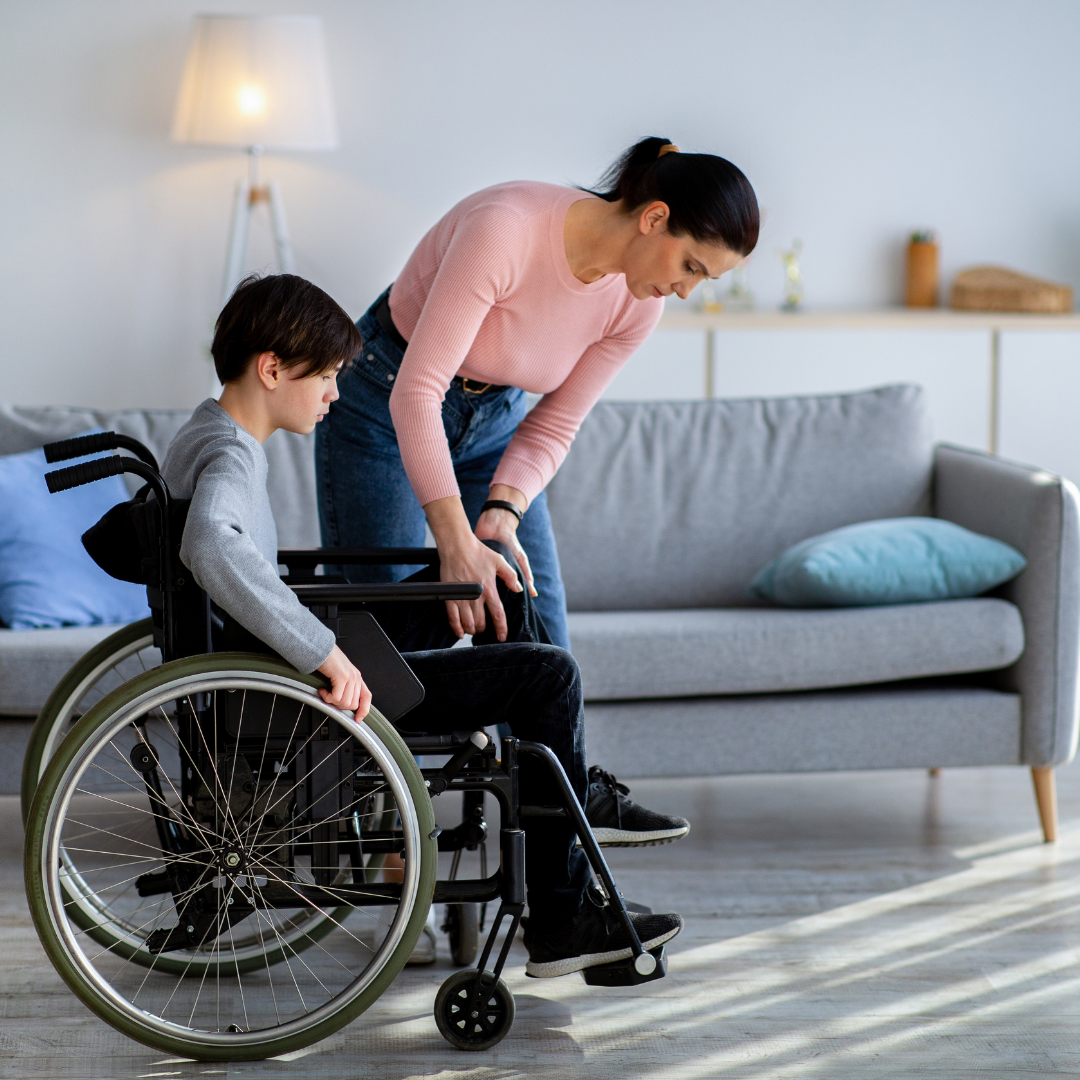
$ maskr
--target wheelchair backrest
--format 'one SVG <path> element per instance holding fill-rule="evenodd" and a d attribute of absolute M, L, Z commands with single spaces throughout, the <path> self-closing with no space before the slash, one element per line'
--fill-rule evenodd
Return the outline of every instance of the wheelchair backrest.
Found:
<path fill-rule="evenodd" d="M 46 474 L 50 490 L 59 491 L 123 472 L 132 472 L 148 481 L 132 499 L 113 507 L 82 535 L 82 543 L 94 562 L 113 577 L 145 586 L 154 625 L 154 638 L 166 661 L 212 650 L 209 600 L 181 561 L 179 551 L 191 500 L 173 500 L 149 450 L 136 440 L 106 431 L 45 446 L 47 460 L 57 462 L 100 450 L 122 447 L 135 453 L 138 458 L 106 457 Z"/>

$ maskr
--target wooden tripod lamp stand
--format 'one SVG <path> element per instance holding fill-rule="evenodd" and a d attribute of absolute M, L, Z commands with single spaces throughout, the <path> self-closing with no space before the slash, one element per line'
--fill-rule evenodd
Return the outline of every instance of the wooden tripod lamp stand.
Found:
<path fill-rule="evenodd" d="M 280 187 L 276 181 L 259 182 L 259 159 L 266 150 L 325 150 L 337 147 L 337 131 L 321 19 L 316 16 L 209 16 L 197 16 L 180 90 L 172 134 L 173 141 L 247 149 L 249 160 L 248 177 L 237 183 L 222 302 L 228 299 L 243 275 L 250 215 L 262 202 L 268 206 L 279 271 L 293 274 L 295 268 Z"/>

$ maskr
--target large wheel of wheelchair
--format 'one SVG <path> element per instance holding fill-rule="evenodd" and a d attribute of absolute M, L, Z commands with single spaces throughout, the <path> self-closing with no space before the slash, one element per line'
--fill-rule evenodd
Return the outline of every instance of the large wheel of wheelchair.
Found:
<path fill-rule="evenodd" d="M 150 618 L 124 626 L 102 641 L 77 661 L 52 692 L 33 728 L 24 761 L 21 794 L 24 825 L 38 783 L 54 753 L 74 724 L 94 705 L 130 679 L 160 666 L 161 652 L 153 643 L 153 622 Z M 111 920 L 99 918 L 93 896 L 74 897 L 75 892 L 85 891 L 84 883 L 76 878 L 63 882 L 66 901 L 79 901 L 73 917 L 82 919 L 100 945 L 124 949 L 124 935 L 116 936 Z M 332 931 L 336 922 L 349 913 L 347 909 L 325 913 L 315 908 L 298 913 L 290 920 L 289 947 L 300 951 Z M 264 940 L 258 935 L 239 938 L 236 942 L 240 968 L 245 971 L 264 966 Z M 368 880 L 374 882 L 385 857 L 381 853 L 364 857 Z M 155 958 L 143 950 L 135 950 L 129 958 L 135 963 L 148 964 Z M 387 823 L 396 819 L 392 799 L 385 796 Z M 200 970 L 198 963 L 188 973 L 197 975 Z M 174 739 L 173 759 L 179 761 Z"/>
<path fill-rule="evenodd" d="M 52 691 L 36 720 L 24 758 L 21 788 L 22 815 L 25 824 L 31 801 L 41 777 L 60 742 L 80 717 L 110 692 L 130 679 L 162 664 L 160 652 L 154 645 L 152 619 L 147 619 L 124 626 L 100 642 L 77 661 Z"/>
<path fill-rule="evenodd" d="M 515 1003 L 512 993 L 501 978 L 496 979 L 489 973 L 481 973 L 475 970 L 464 970 L 451 975 L 442 985 L 436 999 L 434 1014 L 439 1031 L 452 1045 L 461 1050 L 480 1051 L 488 1049 L 501 1041 L 511 1028 L 515 1017 Z"/>
<path fill-rule="evenodd" d="M 390 724 L 374 711 L 360 724 L 323 702 L 314 689 L 321 683 L 271 659 L 244 654 L 218 654 L 175 661 L 131 680 L 90 709 L 58 748 L 41 780 L 28 817 L 25 868 L 28 900 L 42 943 L 61 976 L 86 1005 L 121 1032 L 163 1051 L 208 1060 L 256 1059 L 295 1050 L 338 1030 L 374 1002 L 406 962 L 424 925 L 434 887 L 438 851 L 431 802 L 415 760 Z M 406 866 L 401 886 L 375 885 L 362 854 L 365 843 L 371 851 L 400 849 Z M 321 941 L 308 932 L 311 911 L 328 931 Z"/>

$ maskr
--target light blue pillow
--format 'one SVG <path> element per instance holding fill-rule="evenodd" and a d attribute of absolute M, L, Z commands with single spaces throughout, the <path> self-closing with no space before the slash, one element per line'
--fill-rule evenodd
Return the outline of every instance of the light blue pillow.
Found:
<path fill-rule="evenodd" d="M 62 466 L 47 465 L 42 449 L 28 452 L 0 457 L 0 601 L 0 620 L 12 629 L 127 623 L 149 615 L 144 587 L 111 578 L 93 562 L 81 545 L 81 534 L 117 503 L 131 497 L 119 475 L 53 495 L 48 492 L 43 473 Z"/>
<path fill-rule="evenodd" d="M 750 592 L 789 607 L 866 606 L 932 601 L 975 596 L 1015 577 L 1027 564 L 1023 555 L 1007 544 L 937 518 L 913 517 L 866 522 L 837 529 L 795 544 L 759 572 L 751 584 Z"/>

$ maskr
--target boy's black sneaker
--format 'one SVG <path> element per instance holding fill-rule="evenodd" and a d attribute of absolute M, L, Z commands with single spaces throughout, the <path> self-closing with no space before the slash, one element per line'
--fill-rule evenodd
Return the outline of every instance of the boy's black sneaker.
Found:
<path fill-rule="evenodd" d="M 565 923 L 553 925 L 537 924 L 537 919 L 530 919 L 525 931 L 524 943 L 529 954 L 526 970 L 527 975 L 538 978 L 558 977 L 591 967 L 630 958 L 632 954 L 627 934 L 620 920 L 594 887 L 587 890 L 581 913 Z M 647 950 L 654 949 L 675 936 L 682 928 L 682 918 L 676 914 L 653 914 L 631 913 L 631 919 L 643 947 Z"/>
<path fill-rule="evenodd" d="M 685 836 L 689 832 L 690 824 L 685 818 L 660 814 L 637 805 L 628 798 L 629 790 L 627 786 L 597 766 L 592 766 L 588 773 L 589 784 L 586 808 L 586 817 L 600 846 L 648 846 L 672 842 Z"/>

